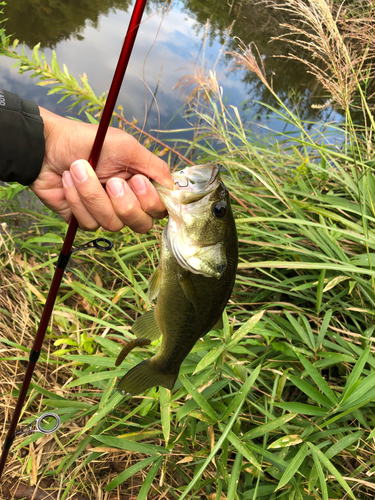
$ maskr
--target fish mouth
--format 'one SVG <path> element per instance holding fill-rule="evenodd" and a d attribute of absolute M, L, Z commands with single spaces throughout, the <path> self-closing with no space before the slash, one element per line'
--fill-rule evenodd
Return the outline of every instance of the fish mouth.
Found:
<path fill-rule="evenodd" d="M 163 234 L 163 239 L 167 247 L 180 266 L 194 274 L 198 274 L 208 277 L 220 279 L 224 273 L 227 265 L 225 249 L 222 243 L 208 244 L 208 242 L 201 241 L 202 235 L 197 238 L 191 226 L 195 220 L 211 210 L 211 194 L 221 187 L 226 191 L 220 179 L 220 165 L 212 163 L 189 167 L 174 173 L 175 189 L 171 189 L 154 184 L 162 201 L 169 213 L 169 220 Z M 185 229 L 188 220 L 190 229 Z"/>
<path fill-rule="evenodd" d="M 153 183 L 163 203 L 171 216 L 172 213 L 179 213 L 182 207 L 198 201 L 202 199 L 217 189 L 220 183 L 220 178 L 219 174 L 221 166 L 217 164 L 204 164 L 186 168 L 171 175 L 175 182 L 174 190 L 153 182 Z"/>
<path fill-rule="evenodd" d="M 196 193 L 204 193 L 206 194 L 211 191 L 217 180 L 221 167 L 217 164 L 204 164 L 202 165 L 198 165 L 191 167 L 187 167 L 181 171 L 175 172 L 172 176 L 175 182 L 175 184 L 180 189 Z"/>

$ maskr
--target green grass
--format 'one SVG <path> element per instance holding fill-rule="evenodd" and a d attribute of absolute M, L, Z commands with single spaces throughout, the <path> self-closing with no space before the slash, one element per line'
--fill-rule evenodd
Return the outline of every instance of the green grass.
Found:
<path fill-rule="evenodd" d="M 25 408 L 23 423 L 48 409 L 60 414 L 63 427 L 46 441 L 35 435 L 17 441 L 12 459 L 12 477 L 56 491 L 60 488 L 61 500 L 78 491 L 90 499 L 106 491 L 146 500 L 163 495 L 175 499 L 246 500 L 373 498 L 375 398 L 374 317 L 375 289 L 375 188 L 372 150 L 348 119 L 343 125 L 303 124 L 296 115 L 281 105 L 270 110 L 296 132 L 258 137 L 241 122 L 238 110 L 223 103 L 219 93 L 208 93 L 205 106 L 191 107 L 200 124 L 196 140 L 188 146 L 203 161 L 219 161 L 227 168 L 223 176 L 231 192 L 240 245 L 240 259 L 234 292 L 224 315 L 224 330 L 211 332 L 198 342 L 183 364 L 174 391 L 154 387 L 141 396 L 126 400 L 114 391 L 119 376 L 157 350 L 159 341 L 131 352 L 120 369 L 114 364 L 136 316 L 148 309 L 147 282 L 157 263 L 162 225 L 142 237 L 127 230 L 117 234 L 99 233 L 113 239 L 115 248 L 107 253 L 88 251 L 74 254 L 62 283 L 46 345 Z M 1 340 L 3 402 L 14 401 L 23 373 L 23 367 L 49 286 L 65 225 L 46 210 L 20 207 L 16 186 L 1 187 L 0 195 L 5 207 L 12 201 L 17 215 L 4 215 L 0 242 L 2 293 L 0 307 L 4 329 Z M 79 232 L 76 246 L 92 238 Z M 220 152 L 212 147 L 213 138 L 224 145 Z M 38 68 L 37 58 L 29 67 Z"/>

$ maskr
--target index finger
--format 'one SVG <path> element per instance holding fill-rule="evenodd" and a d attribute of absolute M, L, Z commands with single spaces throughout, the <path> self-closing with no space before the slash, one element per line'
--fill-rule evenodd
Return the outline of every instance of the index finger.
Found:
<path fill-rule="evenodd" d="M 101 158 L 99 162 L 97 173 L 99 177 L 103 176 L 108 178 L 116 176 L 118 177 L 121 169 L 124 178 L 128 178 L 129 174 L 133 175 L 138 173 L 154 180 L 160 184 L 171 189 L 173 188 L 174 182 L 169 168 L 167 163 L 140 144 L 134 137 L 118 129 L 110 128 L 106 140 L 104 144 Z M 116 172 L 112 167 L 116 165 Z"/>

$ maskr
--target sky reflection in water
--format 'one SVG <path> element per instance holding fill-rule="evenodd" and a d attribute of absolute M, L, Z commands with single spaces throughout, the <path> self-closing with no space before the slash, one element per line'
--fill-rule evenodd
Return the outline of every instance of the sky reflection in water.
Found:
<path fill-rule="evenodd" d="M 144 124 L 145 118 L 148 114 L 146 131 L 187 128 L 189 125 L 183 117 L 182 100 L 178 91 L 173 89 L 182 75 L 192 71 L 186 66 L 202 54 L 203 28 L 183 10 L 183 4 L 176 1 L 166 16 L 161 13 L 152 16 L 144 15 L 144 21 L 140 28 L 128 69 L 118 101 L 124 107 L 124 117 L 130 121 L 136 118 L 140 127 Z M 128 13 L 118 9 L 100 17 L 97 28 L 87 25 L 78 38 L 73 38 L 57 43 L 55 49 L 60 67 L 65 62 L 70 73 L 76 78 L 83 73 L 87 74 L 89 83 L 98 96 L 107 90 L 110 84 L 130 17 L 131 8 Z M 16 71 L 10 69 L 14 61 L 5 57 L 0 57 L 0 87 L 17 93 L 22 97 L 34 100 L 40 105 L 54 112 L 66 115 L 65 102 L 57 104 L 59 97 L 55 95 L 47 96 L 48 88 L 36 86 L 36 79 L 29 79 L 27 73 L 19 76 Z M 243 71 L 228 72 L 228 62 L 221 60 L 216 69 L 219 83 L 223 88 L 223 94 L 229 104 L 241 108 L 244 101 L 249 101 L 255 94 L 252 84 L 243 81 Z M 217 38 L 206 44 L 205 59 L 208 70 L 213 66 L 222 47 Z M 267 119 L 264 115 L 257 118 L 256 123 L 278 130 L 283 130 L 283 124 L 272 118 Z M 151 93 L 143 84 L 142 77 L 153 92 L 158 84 L 156 99 L 157 106 L 153 102 L 150 114 L 149 107 L 152 101 Z M 255 119 L 252 105 L 247 105 L 247 115 L 250 122 Z M 162 140 L 181 137 L 181 132 L 171 135 L 160 134 Z M 52 58 L 52 50 L 48 48 L 44 50 L 48 63 Z M 31 49 L 26 49 L 26 53 L 31 56 Z M 152 12 L 157 8 L 152 3 Z"/>

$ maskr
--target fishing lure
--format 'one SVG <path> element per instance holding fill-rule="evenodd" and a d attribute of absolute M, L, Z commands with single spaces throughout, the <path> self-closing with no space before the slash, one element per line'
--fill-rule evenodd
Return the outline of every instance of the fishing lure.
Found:
<path fill-rule="evenodd" d="M 135 338 L 127 343 L 122 350 L 118 356 L 116 360 L 115 365 L 116 367 L 120 365 L 124 360 L 129 353 L 136 347 L 142 347 L 150 344 L 152 340 L 145 338 Z"/>

